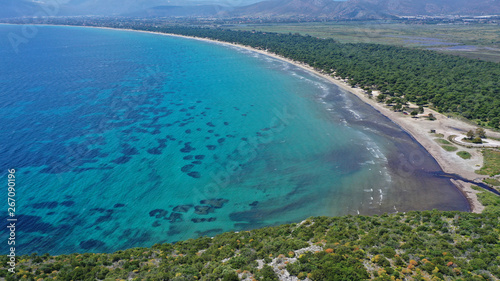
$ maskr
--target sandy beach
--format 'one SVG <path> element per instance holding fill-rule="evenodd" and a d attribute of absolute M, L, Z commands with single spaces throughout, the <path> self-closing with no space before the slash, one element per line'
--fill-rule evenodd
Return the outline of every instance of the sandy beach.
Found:
<path fill-rule="evenodd" d="M 470 130 L 474 130 L 478 127 L 454 118 L 450 118 L 431 109 L 425 107 L 425 112 L 415 118 L 409 115 L 405 115 L 401 112 L 394 112 L 391 107 L 381 103 L 377 103 L 375 98 L 378 92 L 374 92 L 373 98 L 369 98 L 365 91 L 361 89 L 352 87 L 347 83 L 328 74 L 323 73 L 306 64 L 294 61 L 267 51 L 257 49 L 247 46 L 203 38 L 164 33 L 138 30 L 101 27 L 93 27 L 98 28 L 139 32 L 186 38 L 203 41 L 232 46 L 255 52 L 287 62 L 326 79 L 346 91 L 355 95 L 364 102 L 371 106 L 385 116 L 398 125 L 415 139 L 434 157 L 441 167 L 444 172 L 459 175 L 468 180 L 477 182 L 481 182 L 484 177 L 475 173 L 483 164 L 483 157 L 479 148 L 470 148 L 463 146 L 458 146 L 459 151 L 467 151 L 472 155 L 471 159 L 465 160 L 460 157 L 454 152 L 449 152 L 442 148 L 440 144 L 436 142 L 437 134 L 441 134 L 441 139 L 447 139 L 451 136 L 460 136 L 455 139 L 458 140 Z M 478 200 L 475 191 L 471 188 L 471 184 L 460 181 L 452 181 L 468 199 L 472 212 L 481 212 L 484 208 Z M 487 135 L 500 139 L 500 134 L 486 129 Z M 500 141 L 492 141 L 488 140 L 490 146 L 496 147 L 500 147 Z M 429 115 L 427 114 L 432 113 L 436 119 L 434 122 L 422 117 Z M 436 133 L 430 133 L 432 129 Z"/>

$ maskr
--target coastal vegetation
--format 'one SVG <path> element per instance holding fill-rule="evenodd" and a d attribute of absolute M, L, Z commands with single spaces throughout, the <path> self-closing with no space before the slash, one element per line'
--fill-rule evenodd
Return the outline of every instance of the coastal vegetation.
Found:
<path fill-rule="evenodd" d="M 452 144 L 450 142 L 444 139 L 436 139 L 436 143 L 437 142 L 441 144 L 445 144 L 447 145 Z"/>
<path fill-rule="evenodd" d="M 500 181 L 496 179 L 490 178 L 485 178 L 487 179 L 482 180 L 486 183 L 493 186 L 500 186 Z"/>
<path fill-rule="evenodd" d="M 211 280 L 277 280 L 281 276 L 291 275 L 303 280 L 307 277 L 311 280 L 423 280 L 494 280 L 500 278 L 500 250 L 499 235 L 500 197 L 484 191 L 478 194 L 486 207 L 483 214 L 432 211 L 414 212 L 375 216 L 313 217 L 302 222 L 235 233 L 226 233 L 212 237 L 202 237 L 172 244 L 157 244 L 150 248 L 135 248 L 107 254 L 86 253 L 55 256 L 32 254 L 18 257 L 15 274 L 6 271 L 7 256 L 0 257 L 3 267 L 0 271 L 0 276 L 8 280 Z"/>
<path fill-rule="evenodd" d="M 296 33 L 323 38 L 332 38 L 342 43 L 371 43 L 400 46 L 421 49 L 435 49 L 440 52 L 472 58 L 500 62 L 500 50 L 498 50 L 498 42 L 500 42 L 500 37 L 497 24 L 412 24 L 382 21 L 350 21 L 348 22 L 322 22 L 300 23 L 260 24 L 249 24 L 229 27 L 235 30 L 286 33 Z M 465 46 L 458 49 L 457 45 Z"/>
<path fill-rule="evenodd" d="M 476 144 L 482 144 L 484 139 L 486 138 L 486 133 L 484 129 L 483 128 L 479 128 L 475 130 L 477 131 L 469 130 L 466 134 L 467 137 L 462 139 L 463 141 Z"/>
<path fill-rule="evenodd" d="M 465 151 L 461 151 L 457 152 L 457 155 L 466 160 L 471 158 L 472 156 L 469 152 Z"/>
<path fill-rule="evenodd" d="M 485 175 L 494 176 L 500 174 L 500 151 L 491 149 L 486 149 L 482 151 L 484 158 L 484 166 L 479 170 L 475 172 L 481 175 Z"/>
<path fill-rule="evenodd" d="M 480 192 L 476 195 L 481 203 L 485 208 L 485 209 L 482 213 L 496 214 L 500 214 L 500 196 L 498 196 L 490 192 L 487 192 L 480 188 L 476 186 L 472 186 L 472 188 Z"/>
<path fill-rule="evenodd" d="M 445 150 L 449 152 L 453 152 L 458 150 L 458 148 L 452 145 L 442 145 L 441 147 Z"/>
<path fill-rule="evenodd" d="M 427 118 L 429 119 L 427 120 L 434 121 L 436 120 L 435 116 L 431 113 L 429 113 Z"/>

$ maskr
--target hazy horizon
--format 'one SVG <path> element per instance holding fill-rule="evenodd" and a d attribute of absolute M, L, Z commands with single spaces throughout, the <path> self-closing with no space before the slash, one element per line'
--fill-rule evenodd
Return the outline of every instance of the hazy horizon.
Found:
<path fill-rule="evenodd" d="M 473 3 L 466 0 L 366 0 L 351 1 L 347 0 L 317 0 L 313 1 L 305 0 L 122 0 L 0 0 L 0 18 L 55 16 L 122 16 L 145 17 L 203 17 L 207 16 L 214 17 L 291 17 L 297 16 L 314 18 L 351 19 L 390 19 L 402 16 L 409 16 L 472 15 L 479 16 L 500 14 L 500 1 L 480 0 Z"/>

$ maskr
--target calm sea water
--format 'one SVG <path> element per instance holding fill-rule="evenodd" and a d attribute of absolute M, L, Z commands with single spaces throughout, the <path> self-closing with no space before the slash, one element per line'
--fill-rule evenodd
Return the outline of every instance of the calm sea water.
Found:
<path fill-rule="evenodd" d="M 467 203 L 459 191 L 446 180 L 431 175 L 441 169 L 425 150 L 394 124 L 374 110 L 332 84 L 292 65 L 256 53 L 218 44 L 144 33 L 73 27 L 40 27 L 36 36 L 20 46 L 17 55 L 6 38 L 11 31 L 20 34 L 20 26 L 0 26 L 0 130 L 0 175 L 7 187 L 7 169 L 16 168 L 17 252 L 59 254 L 77 252 L 106 252 L 221 233 L 297 221 L 316 215 L 374 214 L 419 209 L 468 210 Z M 3 230 L 0 240 L 6 241 L 7 233 Z M 1 250 L 6 252 L 8 246 L 5 242 Z"/>

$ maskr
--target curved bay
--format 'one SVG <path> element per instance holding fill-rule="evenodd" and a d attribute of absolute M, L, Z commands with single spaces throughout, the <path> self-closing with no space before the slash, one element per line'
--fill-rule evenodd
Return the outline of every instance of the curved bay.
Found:
<path fill-rule="evenodd" d="M 43 27 L 37 36 L 21 49 L 19 56 L 12 56 L 9 45 L 1 46 L 0 55 L 7 62 L 0 65 L 4 75 L 0 84 L 2 113 L 0 124 L 3 134 L 0 139 L 7 149 L 0 152 L 2 171 L 12 167 L 17 168 L 19 208 L 23 210 L 25 224 L 19 223 L 19 239 L 25 253 L 33 252 L 59 254 L 78 252 L 104 252 L 219 233 L 301 220 L 307 217 L 321 215 L 372 214 L 420 209 L 468 210 L 467 201 L 448 180 L 434 176 L 440 169 L 435 160 L 405 132 L 370 107 L 326 81 L 287 63 L 245 50 L 218 44 L 144 33 L 71 27 Z M 1 26 L 0 30 L 7 32 L 16 31 L 17 26 Z"/>

